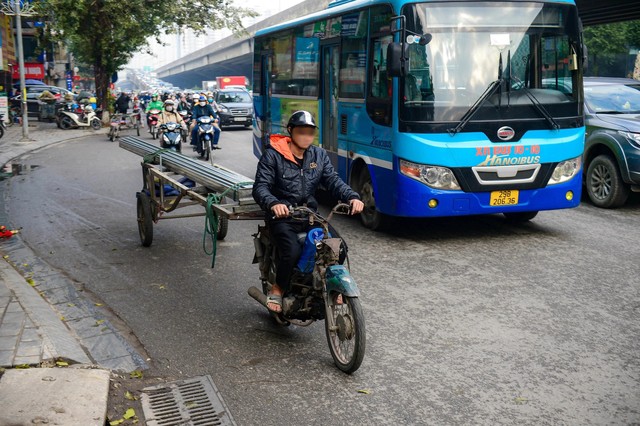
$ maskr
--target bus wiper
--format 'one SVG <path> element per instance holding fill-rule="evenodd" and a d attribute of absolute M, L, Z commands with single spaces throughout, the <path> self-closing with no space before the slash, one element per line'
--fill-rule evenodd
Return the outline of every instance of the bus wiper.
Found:
<path fill-rule="evenodd" d="M 503 83 L 503 79 L 499 78 L 498 80 L 491 82 L 485 91 L 470 108 L 464 115 L 459 122 L 455 128 L 448 129 L 448 133 L 452 136 L 454 136 L 462 130 L 480 108 L 480 107 L 488 98 L 492 96 Z"/>
<path fill-rule="evenodd" d="M 455 128 L 448 129 L 448 133 L 452 136 L 454 136 L 462 130 L 480 108 L 482 104 L 500 88 L 501 88 L 504 81 L 502 74 L 503 74 L 502 54 L 500 53 L 498 68 L 498 79 L 490 83 L 485 91 L 476 101 L 463 116 Z M 498 109 L 501 105 L 501 90 L 498 100 Z"/>
<path fill-rule="evenodd" d="M 547 111 L 542 104 L 533 94 L 527 86 L 523 82 L 521 90 L 523 90 L 534 106 L 551 126 L 552 130 L 558 130 L 560 126 L 558 124 L 555 120 Z M 516 77 L 511 77 L 518 83 L 522 83 L 522 81 Z"/>

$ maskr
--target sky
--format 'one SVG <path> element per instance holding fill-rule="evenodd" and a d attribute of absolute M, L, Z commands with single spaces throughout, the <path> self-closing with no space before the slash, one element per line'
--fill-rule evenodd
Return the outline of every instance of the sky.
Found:
<path fill-rule="evenodd" d="M 199 37 L 200 41 L 197 45 L 194 41 L 194 35 L 188 35 L 179 40 L 176 35 L 163 36 L 162 40 L 165 46 L 160 45 L 153 40 L 149 42 L 154 55 L 149 55 L 145 53 L 136 53 L 126 67 L 141 69 L 145 67 L 151 67 L 152 70 L 156 69 L 209 44 L 210 44 L 231 34 L 229 30 L 219 30 L 217 31 L 210 31 L 205 35 Z M 237 0 L 232 3 L 258 12 L 260 16 L 244 22 L 245 27 L 282 11 L 299 3 L 304 0 L 244 0 L 239 3 Z"/>

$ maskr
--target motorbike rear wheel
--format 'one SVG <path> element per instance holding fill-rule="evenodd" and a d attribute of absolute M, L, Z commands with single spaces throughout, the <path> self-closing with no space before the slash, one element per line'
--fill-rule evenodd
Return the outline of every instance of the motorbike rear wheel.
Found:
<path fill-rule="evenodd" d="M 74 124 L 73 125 L 73 120 L 69 117 L 67 116 L 63 116 L 60 122 L 60 128 L 64 130 L 72 128 Z"/>
<path fill-rule="evenodd" d="M 325 319 L 325 328 L 327 339 L 332 356 L 337 367 L 342 371 L 348 374 L 355 372 L 360 366 L 364 358 L 366 343 L 365 321 L 361 305 L 359 299 L 354 297 L 349 297 L 342 295 L 343 301 L 341 305 L 334 304 L 328 307 L 327 314 L 331 316 L 331 322 L 329 318 Z M 330 323 L 334 324 L 333 328 Z"/>
<path fill-rule="evenodd" d="M 90 124 L 93 130 L 100 130 L 102 126 L 102 124 L 99 118 L 96 117 L 92 119 Z"/>

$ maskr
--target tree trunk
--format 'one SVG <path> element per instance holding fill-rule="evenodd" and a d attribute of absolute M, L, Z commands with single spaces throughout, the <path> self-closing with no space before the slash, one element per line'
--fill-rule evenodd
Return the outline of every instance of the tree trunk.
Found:
<path fill-rule="evenodd" d="M 96 90 L 97 105 L 103 110 L 102 120 L 105 124 L 105 119 L 109 121 L 109 100 L 108 96 L 109 90 L 110 78 L 102 62 L 101 57 L 97 57 L 94 66 L 94 75 Z"/>

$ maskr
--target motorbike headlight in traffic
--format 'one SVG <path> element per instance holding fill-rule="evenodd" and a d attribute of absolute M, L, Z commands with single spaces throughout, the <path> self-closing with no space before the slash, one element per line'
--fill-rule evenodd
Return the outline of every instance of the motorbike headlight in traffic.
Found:
<path fill-rule="evenodd" d="M 555 168 L 550 179 L 549 180 L 548 185 L 552 185 L 557 184 L 571 180 L 574 177 L 580 172 L 581 168 L 581 156 L 568 160 L 560 162 Z"/>
<path fill-rule="evenodd" d="M 459 190 L 461 189 L 451 169 L 445 167 L 419 164 L 400 159 L 400 172 L 404 175 L 419 181 L 435 189 L 450 190 Z"/>

